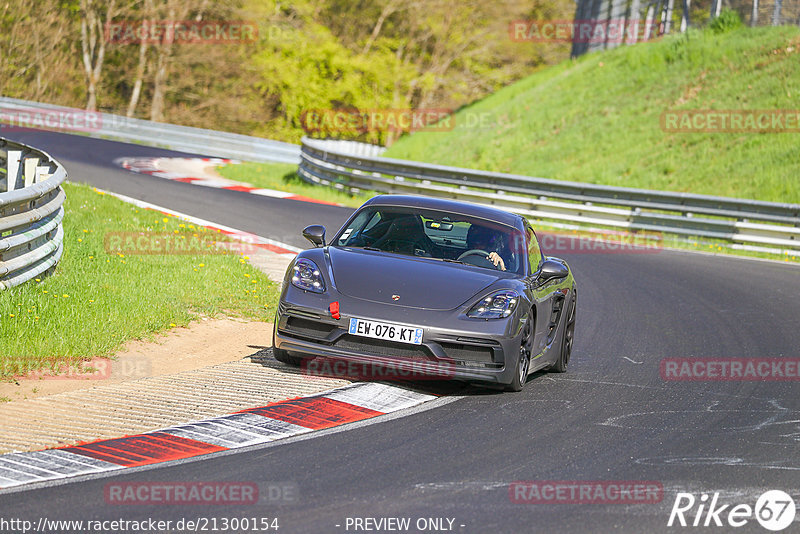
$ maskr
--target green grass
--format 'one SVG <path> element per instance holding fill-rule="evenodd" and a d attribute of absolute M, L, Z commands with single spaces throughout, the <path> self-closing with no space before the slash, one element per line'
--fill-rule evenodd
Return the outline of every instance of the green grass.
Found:
<path fill-rule="evenodd" d="M 422 131 L 403 137 L 386 152 L 384 156 L 486 170 L 592 183 L 800 203 L 800 146 L 797 133 L 665 133 L 659 124 L 662 111 L 688 109 L 800 109 L 800 29 L 793 27 L 765 27 L 745 28 L 721 34 L 702 30 L 586 56 L 542 70 L 456 113 L 455 126 L 451 131 Z"/>
<path fill-rule="evenodd" d="M 242 163 L 218 167 L 217 171 L 225 178 L 251 184 L 253 186 L 287 192 L 329 202 L 337 203 L 352 207 L 358 207 L 373 195 L 366 192 L 356 195 L 352 195 L 342 191 L 330 188 L 313 185 L 302 180 L 297 174 L 297 165 L 278 163 Z"/>
<path fill-rule="evenodd" d="M 200 316 L 230 316 L 272 321 L 279 289 L 264 274 L 252 267 L 240 253 L 221 253 L 213 244 L 205 253 L 155 255 L 106 252 L 103 236 L 113 232 L 124 232 L 170 234 L 176 241 L 205 239 L 209 242 L 222 236 L 214 231 L 205 231 L 176 218 L 136 207 L 82 185 L 66 184 L 65 244 L 63 257 L 52 275 L 0 292 L 0 378 L 6 379 L 25 371 L 40 369 L 57 369 L 97 356 L 111 356 L 126 340 L 146 339 L 177 326 L 184 326 Z"/>

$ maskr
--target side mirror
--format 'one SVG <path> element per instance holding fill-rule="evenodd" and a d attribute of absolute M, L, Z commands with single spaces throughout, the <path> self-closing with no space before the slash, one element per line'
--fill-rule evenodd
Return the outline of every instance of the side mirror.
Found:
<path fill-rule="evenodd" d="M 305 228 L 302 232 L 303 237 L 304 237 L 317 247 L 325 246 L 325 227 L 321 225 L 310 225 Z"/>
<path fill-rule="evenodd" d="M 541 284 L 553 279 L 565 278 L 569 273 L 568 267 L 562 263 L 551 259 L 547 259 L 543 263 L 536 281 Z"/>

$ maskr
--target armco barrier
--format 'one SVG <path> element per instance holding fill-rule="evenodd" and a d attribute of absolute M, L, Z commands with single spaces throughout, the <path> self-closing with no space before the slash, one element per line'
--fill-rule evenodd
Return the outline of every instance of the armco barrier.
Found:
<path fill-rule="evenodd" d="M 308 182 L 349 190 L 370 190 L 389 193 L 417 194 L 457 199 L 498 206 L 532 218 L 561 223 L 589 225 L 627 231 L 644 231 L 724 240 L 748 249 L 800 251 L 800 205 L 691 194 L 618 187 L 505 174 L 379 157 L 379 152 L 371 152 L 362 147 L 357 151 L 342 142 L 304 138 L 301 145 L 300 176 Z"/>
<path fill-rule="evenodd" d="M 63 249 L 63 231 L 61 223 L 64 215 L 63 203 L 66 197 L 61 185 L 66 180 L 67 174 L 63 166 L 47 154 L 34 148 L 0 138 L 0 290 L 15 286 L 42 274 L 56 265 L 61 257 Z"/>
<path fill-rule="evenodd" d="M 249 136 L 138 119 L 100 112 L 93 112 L 4 97 L 0 97 L 0 120 L 18 127 L 24 127 L 29 124 L 34 127 L 60 129 L 70 133 L 70 126 L 60 127 L 59 116 L 79 117 L 79 120 L 70 120 L 78 133 L 98 138 L 107 138 L 203 155 L 258 162 L 299 163 L 299 145 Z"/>

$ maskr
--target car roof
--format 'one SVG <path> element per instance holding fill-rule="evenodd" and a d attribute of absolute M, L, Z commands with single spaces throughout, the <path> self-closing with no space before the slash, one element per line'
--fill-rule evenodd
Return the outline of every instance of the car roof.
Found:
<path fill-rule="evenodd" d="M 490 220 L 496 222 L 517 228 L 524 228 L 523 220 L 521 216 L 499 209 L 487 206 L 460 201 L 422 196 L 408 195 L 376 195 L 362 206 L 389 206 L 419 208 L 443 211 Z"/>

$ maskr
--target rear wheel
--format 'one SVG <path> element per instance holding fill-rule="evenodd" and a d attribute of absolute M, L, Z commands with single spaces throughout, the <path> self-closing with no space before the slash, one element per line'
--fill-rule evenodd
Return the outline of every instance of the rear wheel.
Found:
<path fill-rule="evenodd" d="M 532 350 L 534 333 L 533 332 L 533 322 L 531 317 L 526 322 L 521 338 L 518 358 L 516 364 L 516 371 L 511 383 L 507 385 L 506 390 L 517 392 L 522 390 L 527 380 L 528 372 L 530 365 L 530 361 Z"/>
<path fill-rule="evenodd" d="M 566 322 L 562 336 L 561 350 L 558 359 L 551 369 L 556 372 L 562 373 L 567 371 L 573 345 L 577 297 L 573 287 L 571 301 L 567 308 Z"/>

